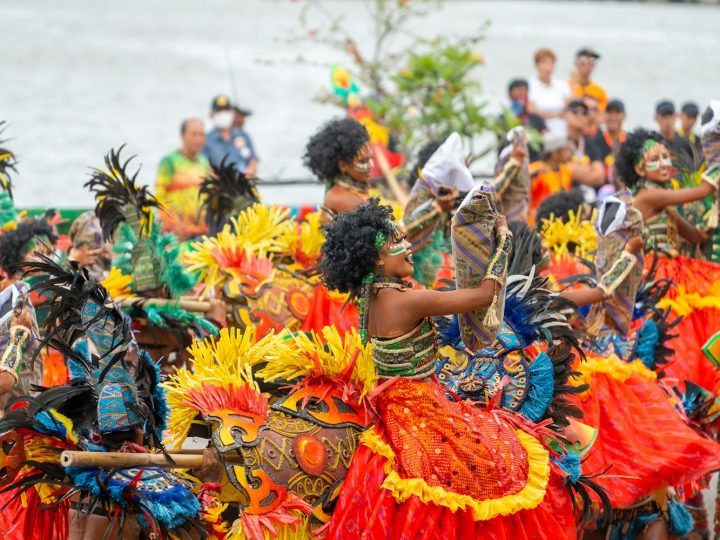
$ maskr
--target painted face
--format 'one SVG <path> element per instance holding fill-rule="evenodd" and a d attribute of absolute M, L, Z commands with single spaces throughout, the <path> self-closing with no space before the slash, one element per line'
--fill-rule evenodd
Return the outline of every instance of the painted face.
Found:
<path fill-rule="evenodd" d="M 641 169 L 638 172 L 648 180 L 657 183 L 664 183 L 670 180 L 672 165 L 672 160 L 668 150 L 662 143 L 657 143 L 645 152 L 642 162 L 637 166 Z"/>
<path fill-rule="evenodd" d="M 359 182 L 367 183 L 370 178 L 370 174 L 374 165 L 373 152 L 369 142 L 368 141 L 360 150 L 350 163 L 348 163 L 341 161 L 338 165 L 341 172 L 346 175 Z"/>
<path fill-rule="evenodd" d="M 411 244 L 406 240 L 404 235 L 399 235 L 395 238 L 391 238 L 380 251 L 380 259 L 383 265 L 385 276 L 403 278 L 409 276 L 413 273 L 414 267 L 412 256 Z"/>

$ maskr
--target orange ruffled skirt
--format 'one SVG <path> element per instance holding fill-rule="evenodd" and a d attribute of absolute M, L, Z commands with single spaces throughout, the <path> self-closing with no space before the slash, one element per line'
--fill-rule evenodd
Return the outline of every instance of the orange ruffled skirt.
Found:
<path fill-rule="evenodd" d="M 577 367 L 583 378 L 577 384 L 587 383 L 591 387 L 577 400 L 585 415 L 582 421 L 598 430 L 597 438 L 583 461 L 583 473 L 590 476 L 603 473 L 595 479 L 607 492 L 614 507 L 619 508 L 627 507 L 658 489 L 672 486 L 689 496 L 693 493 L 697 483 L 706 475 L 720 468 L 720 445 L 698 434 L 688 426 L 655 379 L 655 373 L 649 370 L 638 360 L 627 364 L 615 356 L 604 358 L 591 355 Z"/>
<path fill-rule="evenodd" d="M 658 305 L 663 308 L 670 307 L 674 315 L 683 316 L 683 320 L 672 332 L 679 335 L 667 343 L 675 352 L 670 363 L 665 366 L 666 377 L 671 384 L 684 388 L 684 381 L 688 380 L 716 394 L 720 391 L 720 369 L 710 361 L 701 349 L 707 340 L 720 330 L 720 264 L 678 256 L 672 258 L 659 255 L 657 277 L 671 279 L 676 285 Z M 646 269 L 651 264 L 652 256 L 647 256 L 646 261 Z"/>
<path fill-rule="evenodd" d="M 467 403 L 455 403 L 448 400 L 438 383 L 399 379 L 378 397 L 379 423 L 362 435 L 360 445 L 354 456 L 327 531 L 327 539 L 350 539 L 354 538 L 412 540 L 441 538 L 446 539 L 484 538 L 503 540 L 576 538 L 576 531 L 570 496 L 549 457 L 549 452 L 533 435 L 512 425 L 503 414 L 476 408 Z"/>

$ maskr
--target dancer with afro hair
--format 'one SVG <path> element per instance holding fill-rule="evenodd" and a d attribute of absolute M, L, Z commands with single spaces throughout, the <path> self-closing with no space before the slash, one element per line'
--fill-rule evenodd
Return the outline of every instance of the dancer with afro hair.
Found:
<path fill-rule="evenodd" d="M 683 315 L 683 319 L 675 330 L 677 337 L 668 345 L 676 351 L 665 370 L 667 376 L 679 381 L 679 388 L 683 391 L 687 380 L 715 395 L 720 391 L 720 369 L 701 351 L 705 342 L 720 330 L 720 296 L 717 291 L 720 284 L 720 264 L 682 256 L 679 251 L 679 236 L 694 244 L 700 244 L 708 240 L 706 231 L 717 225 L 717 217 L 710 214 L 703 229 L 694 228 L 677 213 L 676 206 L 717 194 L 720 169 L 717 165 L 718 154 L 711 151 L 713 140 L 720 138 L 720 129 L 706 129 L 701 133 L 709 167 L 698 186 L 673 190 L 671 183 L 672 158 L 669 150 L 661 141 L 659 133 L 638 129 L 628 135 L 616 158 L 616 176 L 633 190 L 633 205 L 642 215 L 647 252 L 656 251 L 647 257 L 645 266 L 656 265 L 658 279 L 667 278 L 676 284 L 661 301 L 662 308 L 670 307 L 675 315 Z"/>
<path fill-rule="evenodd" d="M 431 316 L 464 313 L 490 307 L 495 301 L 495 287 L 505 279 L 510 234 L 504 218 L 493 213 L 484 214 L 495 248 L 483 278 L 474 287 L 448 291 L 415 290 L 403 279 L 414 271 L 410 244 L 389 220 L 392 211 L 373 200 L 335 218 L 327 227 L 320 270 L 327 286 L 355 295 L 361 307 L 360 333 L 363 341 L 372 341 L 375 368 L 382 384 L 373 401 L 379 416 L 374 426 L 364 433 L 354 455 L 327 532 L 328 537 L 362 537 L 370 539 L 410 537 L 420 540 L 440 537 L 450 539 L 489 537 L 508 538 L 575 538 L 574 521 L 570 497 L 557 481 L 557 471 L 536 435 L 522 427 L 528 420 L 514 423 L 508 417 L 464 402 L 451 401 L 433 375 L 438 357 L 437 331 Z M 490 200 L 491 194 L 481 193 L 482 200 Z"/>
<path fill-rule="evenodd" d="M 304 163 L 319 180 L 325 182 L 326 191 L 322 208 L 328 220 L 339 214 L 352 210 L 368 199 L 370 174 L 373 167 L 373 153 L 368 132 L 363 125 L 351 118 L 333 119 L 323 125 L 317 133 L 311 137 L 306 147 Z"/>

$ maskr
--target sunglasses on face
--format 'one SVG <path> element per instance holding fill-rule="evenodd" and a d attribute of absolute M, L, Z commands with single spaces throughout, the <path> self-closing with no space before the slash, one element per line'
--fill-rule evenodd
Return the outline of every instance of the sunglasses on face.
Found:
<path fill-rule="evenodd" d="M 576 109 L 570 109 L 569 112 L 574 115 L 588 116 L 588 111 L 584 109 L 578 108 L 574 108 Z"/>

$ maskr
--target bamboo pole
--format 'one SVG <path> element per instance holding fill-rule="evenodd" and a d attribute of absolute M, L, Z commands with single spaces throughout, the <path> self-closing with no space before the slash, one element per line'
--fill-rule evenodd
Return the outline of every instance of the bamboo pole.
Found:
<path fill-rule="evenodd" d="M 388 185 L 398 202 L 403 208 L 406 206 L 408 199 L 407 193 L 402 189 L 385 156 L 380 145 L 376 144 L 374 146 L 374 151 L 375 157 L 382 172 L 387 181 Z"/>
<path fill-rule="evenodd" d="M 176 306 L 187 311 L 193 312 L 206 313 L 210 312 L 210 303 L 207 301 L 185 297 L 178 299 L 154 298 L 150 298 L 135 296 L 124 296 L 113 299 L 114 302 L 121 307 L 132 307 L 137 305 L 141 307 L 146 305 L 163 307 L 170 306 Z M 228 304 L 225 309 L 228 313 L 232 311 L 232 307 Z"/>
<path fill-rule="evenodd" d="M 107 468 L 152 467 L 187 469 L 200 468 L 203 464 L 202 450 L 183 450 L 168 455 L 176 464 L 171 464 L 163 454 L 147 453 L 99 452 L 63 451 L 60 459 L 62 467 L 90 467 Z M 221 455 L 221 460 L 230 463 L 244 463 L 242 456 L 237 454 L 231 455 Z"/>

